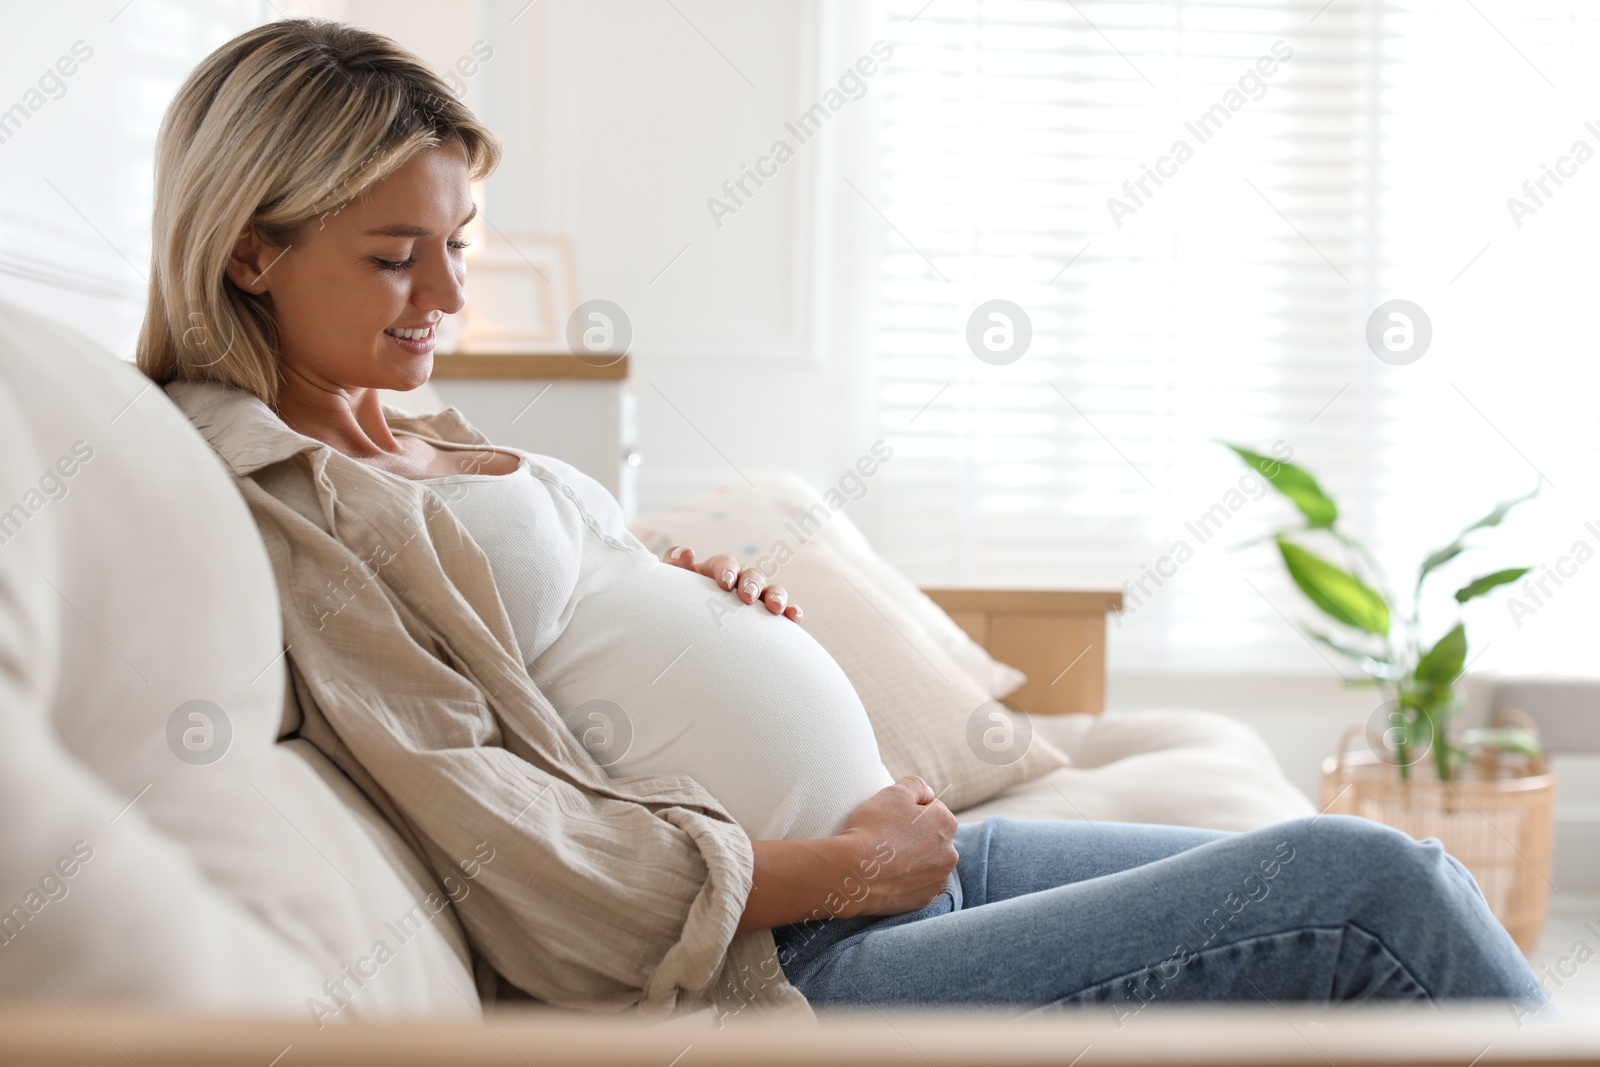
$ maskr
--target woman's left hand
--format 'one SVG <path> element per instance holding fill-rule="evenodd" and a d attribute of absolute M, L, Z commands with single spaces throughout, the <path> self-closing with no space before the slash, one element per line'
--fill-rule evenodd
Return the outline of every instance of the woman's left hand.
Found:
<path fill-rule="evenodd" d="M 694 549 L 686 546 L 674 546 L 665 552 L 661 558 L 665 562 L 710 577 L 724 590 L 737 589 L 737 594 L 744 603 L 749 604 L 760 599 L 771 613 L 784 615 L 792 620 L 799 620 L 804 614 L 798 605 L 789 604 L 786 590 L 780 585 L 768 585 L 762 572 L 755 568 L 739 569 L 737 558 L 727 554 L 716 555 L 696 564 Z"/>

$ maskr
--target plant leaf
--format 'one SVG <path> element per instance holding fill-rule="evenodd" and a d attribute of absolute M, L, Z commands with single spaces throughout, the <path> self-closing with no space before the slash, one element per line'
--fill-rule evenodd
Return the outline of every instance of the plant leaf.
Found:
<path fill-rule="evenodd" d="M 1494 728 L 1480 728 L 1468 730 L 1462 734 L 1461 745 L 1463 749 L 1485 746 L 1512 752 L 1530 758 L 1538 756 L 1542 750 L 1539 739 L 1524 728 L 1516 726 Z"/>
<path fill-rule="evenodd" d="M 1365 651 L 1342 642 L 1331 636 L 1306 626 L 1305 633 L 1315 640 L 1353 660 L 1360 669 L 1370 676 L 1374 683 L 1395 681 L 1404 673 L 1392 663 L 1384 654 Z"/>
<path fill-rule="evenodd" d="M 1381 663 L 1389 663 L 1388 658 L 1384 654 L 1365 651 L 1344 643 L 1331 636 L 1307 627 L 1305 632 L 1314 639 L 1335 650 L 1352 658 L 1370 660 Z"/>
<path fill-rule="evenodd" d="M 1443 548 L 1435 551 L 1426 558 L 1422 565 L 1419 576 L 1419 586 L 1422 577 L 1424 577 L 1433 570 L 1457 557 L 1465 550 L 1465 546 L 1458 540 Z"/>
<path fill-rule="evenodd" d="M 1463 624 L 1458 623 L 1455 627 L 1440 639 L 1419 661 L 1413 673 L 1419 683 L 1436 687 L 1448 687 L 1461 673 L 1465 663 L 1467 643 Z"/>
<path fill-rule="evenodd" d="M 1502 522 L 1513 508 L 1538 494 L 1544 480 L 1541 474 L 1534 488 L 1526 495 L 1498 504 L 1486 515 L 1467 527 L 1447 546 L 1429 555 L 1421 567 L 1417 583 L 1419 588 L 1428 573 L 1459 555 L 1465 550 L 1464 539 L 1475 530 L 1496 527 Z"/>
<path fill-rule="evenodd" d="M 1301 468 L 1280 460 L 1257 453 L 1238 445 L 1223 441 L 1223 445 L 1236 453 L 1254 470 L 1265 478 L 1297 507 L 1304 516 L 1310 528 L 1331 528 L 1338 517 L 1338 507 L 1322 490 L 1313 476 Z"/>
<path fill-rule="evenodd" d="M 1503 570 L 1479 577 L 1457 591 L 1454 595 L 1457 602 L 1463 604 L 1472 599 L 1482 595 L 1501 585 L 1513 582 L 1529 572 L 1532 568 L 1522 567 Z"/>
<path fill-rule="evenodd" d="M 1325 613 L 1342 623 L 1379 636 L 1387 635 L 1390 625 L 1390 610 L 1384 598 L 1351 573 L 1280 537 L 1278 545 L 1290 576 L 1305 595 Z"/>
<path fill-rule="evenodd" d="M 1497 527 L 1515 506 L 1536 496 L 1542 486 L 1543 478 L 1541 474 L 1533 490 L 1523 496 L 1499 504 L 1481 519 L 1467 527 L 1457 539 L 1458 541 L 1477 529 Z"/>

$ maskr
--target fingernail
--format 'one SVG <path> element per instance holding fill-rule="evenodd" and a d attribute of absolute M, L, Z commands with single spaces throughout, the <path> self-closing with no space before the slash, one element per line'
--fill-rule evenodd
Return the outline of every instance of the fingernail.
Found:
<path fill-rule="evenodd" d="M 744 584 L 743 591 L 754 597 L 759 591 L 757 583 L 750 581 Z"/>
<path fill-rule="evenodd" d="M 684 547 L 680 546 L 673 549 L 668 555 L 668 560 L 676 560 L 680 558 L 684 551 Z"/>
<path fill-rule="evenodd" d="M 794 618 L 797 620 L 803 617 L 803 610 L 799 606 L 795 606 L 793 610 L 794 612 Z"/>
<path fill-rule="evenodd" d="M 719 574 L 719 582 L 730 588 L 732 587 L 734 576 L 734 572 L 730 569 L 724 569 Z"/>

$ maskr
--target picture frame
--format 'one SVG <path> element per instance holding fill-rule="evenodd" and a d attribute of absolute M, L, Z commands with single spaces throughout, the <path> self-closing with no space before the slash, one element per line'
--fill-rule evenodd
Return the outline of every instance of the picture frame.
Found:
<path fill-rule="evenodd" d="M 567 322 L 576 304 L 576 278 L 575 255 L 570 241 L 563 236 L 531 232 L 509 232 L 486 226 L 469 258 L 467 274 L 468 302 L 463 310 L 454 352 L 475 355 L 514 354 L 566 354 L 570 351 L 565 335 Z"/>

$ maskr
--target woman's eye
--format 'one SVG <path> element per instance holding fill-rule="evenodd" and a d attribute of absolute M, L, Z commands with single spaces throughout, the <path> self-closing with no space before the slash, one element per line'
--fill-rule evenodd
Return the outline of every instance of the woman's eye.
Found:
<path fill-rule="evenodd" d="M 374 257 L 374 262 L 380 269 L 390 271 L 402 271 L 410 268 L 416 264 L 415 256 L 411 256 L 404 260 L 396 261 Z M 447 242 L 452 249 L 463 250 L 470 246 L 470 242 L 460 241 Z"/>

